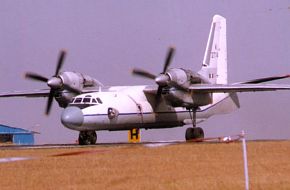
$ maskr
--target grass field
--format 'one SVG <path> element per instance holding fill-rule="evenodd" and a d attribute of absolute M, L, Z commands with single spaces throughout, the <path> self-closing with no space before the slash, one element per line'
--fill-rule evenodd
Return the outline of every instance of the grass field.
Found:
<path fill-rule="evenodd" d="M 180 144 L 149 148 L 142 145 L 102 146 L 83 148 L 16 150 L 0 150 L 0 158 L 13 157 L 33 157 L 36 159 L 6 163 L 0 163 L 0 189 L 112 189 L 225 189 L 244 189 L 243 159 L 241 143 L 218 144 L 210 143 L 184 143 Z M 250 185 L 250 189 L 290 189 L 290 141 L 271 141 L 266 142 L 247 142 L 249 167 Z M 88 151 L 88 154 L 79 154 L 67 156 L 62 156 L 72 152 L 78 152 L 80 151 Z M 58 156 L 51 156 L 58 154 Z"/>

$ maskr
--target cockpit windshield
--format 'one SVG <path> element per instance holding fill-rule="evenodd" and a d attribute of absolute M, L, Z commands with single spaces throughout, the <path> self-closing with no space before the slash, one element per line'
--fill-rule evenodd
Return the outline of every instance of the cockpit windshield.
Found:
<path fill-rule="evenodd" d="M 88 95 L 84 97 L 79 97 L 73 98 L 70 104 L 70 105 L 75 106 L 77 106 L 83 108 L 90 106 L 101 104 L 103 103 L 101 99 L 98 97 L 95 98 L 90 95 Z"/>
<path fill-rule="evenodd" d="M 82 98 L 74 98 L 71 103 L 81 103 L 82 102 Z"/>

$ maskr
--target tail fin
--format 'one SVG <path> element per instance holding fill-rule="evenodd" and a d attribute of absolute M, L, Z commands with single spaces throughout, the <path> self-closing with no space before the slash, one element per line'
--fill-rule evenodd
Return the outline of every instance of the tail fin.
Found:
<path fill-rule="evenodd" d="M 207 79 L 208 79 L 210 83 L 215 84 L 227 84 L 227 53 L 226 30 L 226 19 L 223 17 L 219 15 L 215 15 L 212 22 L 206 49 L 203 61 L 202 68 L 199 72 L 202 75 Z"/>
<path fill-rule="evenodd" d="M 226 29 L 226 19 L 219 15 L 215 15 L 212 22 L 205 53 L 203 61 L 202 68 L 199 72 L 202 76 L 206 78 L 211 84 L 228 84 L 227 69 L 227 52 Z M 216 114 L 222 114 L 229 113 L 240 107 L 239 101 L 238 97 L 236 93 L 213 93 L 212 98 L 212 104 L 204 107 L 208 110 L 208 116 Z"/>

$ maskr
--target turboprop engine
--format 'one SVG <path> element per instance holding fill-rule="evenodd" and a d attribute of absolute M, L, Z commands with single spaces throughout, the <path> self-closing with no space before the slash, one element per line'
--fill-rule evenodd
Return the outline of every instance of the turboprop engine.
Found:
<path fill-rule="evenodd" d="M 93 87 L 102 86 L 102 84 L 98 81 L 90 76 L 75 72 L 66 71 L 61 73 L 58 76 L 50 78 L 47 83 L 50 87 L 58 90 L 55 95 L 55 98 L 59 104 L 60 107 L 66 107 L 75 95 L 81 93 L 84 88 L 89 87 Z"/>
<path fill-rule="evenodd" d="M 171 106 L 176 107 L 185 107 L 189 108 L 203 106 L 211 103 L 212 99 L 211 94 L 205 93 L 190 93 L 187 89 L 193 84 L 204 84 L 209 82 L 205 79 L 199 74 L 190 70 L 173 68 L 168 70 L 165 74 L 161 74 L 155 79 L 157 84 L 160 85 L 166 86 L 162 92 L 164 97 Z M 163 81 L 161 82 L 160 78 L 163 78 Z"/>
<path fill-rule="evenodd" d="M 55 73 L 52 77 L 48 78 L 44 76 L 34 73 L 28 72 L 25 76 L 26 78 L 34 80 L 41 82 L 45 82 L 50 88 L 46 110 L 46 114 L 49 114 L 53 100 L 53 98 L 55 98 L 61 107 L 66 107 L 75 95 L 80 94 L 85 87 L 93 87 L 102 86 L 102 84 L 95 79 L 87 75 L 75 72 L 60 72 L 66 53 L 65 51 L 61 51 L 59 57 Z"/>
<path fill-rule="evenodd" d="M 156 104 L 159 105 L 161 94 L 169 104 L 174 107 L 179 107 L 194 108 L 210 104 L 212 101 L 212 95 L 209 93 L 198 93 L 190 92 L 188 89 L 191 85 L 196 84 L 206 84 L 210 82 L 198 73 L 193 71 L 180 68 L 174 68 L 168 69 L 175 49 L 171 47 L 168 52 L 166 60 L 163 68 L 163 72 L 158 75 L 157 76 L 146 71 L 139 69 L 134 69 L 133 74 L 144 77 L 152 79 L 158 84 L 158 88 L 156 98 Z"/>
<path fill-rule="evenodd" d="M 190 70 L 186 70 L 181 68 L 171 68 L 173 69 L 169 69 L 164 73 L 159 74 L 155 79 L 155 82 L 160 86 L 169 86 L 174 87 L 180 89 L 186 90 L 192 84 L 197 84 L 208 83 L 208 81 L 203 77 L 199 74 Z"/>

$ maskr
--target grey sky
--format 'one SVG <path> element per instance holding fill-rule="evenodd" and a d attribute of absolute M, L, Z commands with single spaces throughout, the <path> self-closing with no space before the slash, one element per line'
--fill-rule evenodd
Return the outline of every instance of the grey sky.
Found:
<path fill-rule="evenodd" d="M 1 0 L 0 5 L 0 92 L 46 88 L 45 84 L 24 80 L 23 75 L 26 71 L 33 71 L 49 77 L 54 73 L 59 49 L 66 49 L 68 53 L 63 70 L 69 70 L 83 72 L 98 79 L 106 85 L 154 84 L 150 81 L 131 76 L 130 72 L 133 67 L 143 68 L 156 73 L 160 72 L 168 46 L 174 45 L 177 50 L 171 67 L 181 67 L 199 70 L 203 57 L 211 21 L 214 14 L 219 14 L 227 18 L 229 81 L 235 82 L 262 77 L 290 73 L 290 1 L 182 1 L 167 1 L 163 0 L 155 1 L 136 1 L 132 0 L 114 1 L 93 1 L 49 0 L 45 1 L 31 0 L 19 1 Z M 290 92 L 240 93 L 241 109 L 229 115 L 215 116 L 199 125 L 205 129 L 206 136 L 228 135 L 238 133 L 245 128 L 249 138 L 290 138 Z M 46 99 L 16 98 L 0 99 L 0 123 L 16 127 L 20 127 L 41 132 L 37 137 L 37 143 L 64 143 L 73 142 L 78 138 L 78 133 L 65 128 L 61 125 L 60 116 L 62 110 L 55 101 L 50 117 L 44 116 Z M 142 139 L 149 140 L 183 139 L 186 127 L 166 130 L 154 130 L 142 131 Z M 119 141 L 127 141 L 127 132 L 98 132 L 98 142 Z M 279 82 L 290 83 L 289 79 Z"/>

